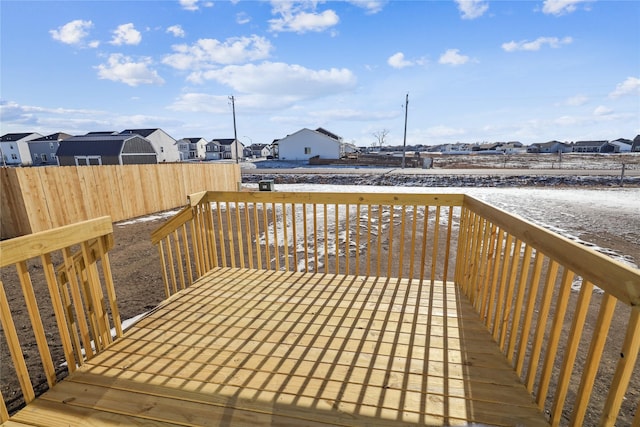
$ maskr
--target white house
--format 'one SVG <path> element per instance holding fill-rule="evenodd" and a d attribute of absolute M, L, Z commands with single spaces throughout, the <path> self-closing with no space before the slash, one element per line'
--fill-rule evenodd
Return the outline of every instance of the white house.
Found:
<path fill-rule="evenodd" d="M 180 154 L 176 140 L 161 129 L 155 128 L 157 129 L 127 129 L 119 134 L 137 134 L 150 141 L 157 154 L 157 159 L 158 163 L 171 162 L 177 162 L 181 160 Z"/>
<path fill-rule="evenodd" d="M 294 160 L 299 161 L 308 160 L 313 157 L 318 156 L 325 159 L 340 159 L 342 152 L 341 153 L 342 144 L 341 139 L 335 135 L 329 136 L 327 131 L 313 130 L 304 128 L 278 141 L 278 155 L 280 160 Z"/>
<path fill-rule="evenodd" d="M 229 159 L 236 160 L 236 158 L 243 159 L 245 146 L 240 141 L 236 139 L 231 138 L 229 139 L 214 139 L 210 141 L 218 144 L 220 148 L 221 158 L 227 160 Z"/>
<path fill-rule="evenodd" d="M 184 161 L 189 160 L 205 160 L 206 156 L 206 149 L 207 141 L 203 138 L 199 138 L 182 138 L 176 142 L 180 155 L 180 160 Z"/>
<path fill-rule="evenodd" d="M 9 133 L 0 137 L 0 155 L 2 159 L 2 165 L 16 166 L 21 165 L 31 165 L 32 163 L 30 151 L 27 142 L 34 139 L 43 137 L 43 135 L 36 133 Z"/>
<path fill-rule="evenodd" d="M 264 158 L 268 156 L 273 156 L 272 151 L 270 146 L 266 144 L 265 144 L 256 143 L 252 144 L 248 147 L 251 153 L 251 156 L 255 158 Z"/>

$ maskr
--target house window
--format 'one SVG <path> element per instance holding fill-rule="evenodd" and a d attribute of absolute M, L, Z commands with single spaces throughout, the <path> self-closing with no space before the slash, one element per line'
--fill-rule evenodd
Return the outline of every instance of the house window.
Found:
<path fill-rule="evenodd" d="M 75 159 L 76 166 L 93 165 L 102 165 L 102 161 L 101 156 L 74 156 L 74 161 Z"/>
<path fill-rule="evenodd" d="M 41 154 L 41 158 L 42 162 L 46 162 L 48 161 L 48 157 L 47 154 Z"/>
<path fill-rule="evenodd" d="M 16 154 L 14 153 L 12 153 L 11 156 L 12 160 L 18 160 L 18 158 Z"/>
<path fill-rule="evenodd" d="M 160 147 L 160 150 L 163 154 L 164 150 L 164 147 Z"/>
<path fill-rule="evenodd" d="M 311 147 L 305 147 L 304 150 L 304 154 L 309 155 L 307 154 L 311 154 Z"/>
<path fill-rule="evenodd" d="M 38 154 L 36 153 L 33 154 L 34 161 L 37 161 L 38 157 Z"/>
<path fill-rule="evenodd" d="M 49 145 L 50 149 L 54 149 L 54 143 L 50 142 L 52 143 L 49 143 Z"/>

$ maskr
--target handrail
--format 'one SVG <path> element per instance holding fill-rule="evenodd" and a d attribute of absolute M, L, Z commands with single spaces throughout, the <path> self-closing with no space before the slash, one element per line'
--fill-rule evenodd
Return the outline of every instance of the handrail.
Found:
<path fill-rule="evenodd" d="M 551 425 L 559 425 L 563 419 L 571 419 L 571 425 L 583 425 L 598 371 L 600 382 L 609 382 L 608 395 L 603 407 L 599 408 L 601 425 L 614 425 L 631 379 L 640 349 L 640 271 L 477 199 L 466 196 L 461 221 L 461 240 L 456 257 L 456 282 L 471 301 L 503 352 L 536 400 L 540 409 L 549 409 Z M 624 341 L 607 343 L 611 349 L 608 359 L 617 358 L 615 371 L 604 372 L 602 363 L 608 332 L 611 327 L 616 300 L 630 307 L 627 322 L 623 310 L 618 310 L 618 323 L 626 329 Z M 593 333 L 589 335 L 585 326 L 595 286 L 604 292 Z M 575 303 L 571 303 L 572 285 L 581 287 Z M 577 356 L 580 349 L 587 355 L 584 361 L 578 361 Z M 558 378 L 553 389 L 549 386 L 554 376 Z M 575 398 L 567 403 L 571 389 Z M 640 414 L 636 414 L 636 422 L 640 422 Z"/>
<path fill-rule="evenodd" d="M 110 345 L 112 341 L 111 327 L 115 328 L 117 338 L 123 335 L 109 261 L 108 252 L 113 246 L 111 218 L 107 216 L 91 220 L 0 242 L 0 267 L 7 267 L 0 281 L 0 321 L 9 349 L 15 372 L 20 384 L 24 401 L 29 404 L 35 397 L 34 387 L 31 381 L 31 374 L 22 351 L 21 340 L 27 338 L 16 328 L 14 319 L 25 306 L 39 352 L 43 370 L 49 387 L 57 382 L 57 369 L 54 363 L 61 355 L 54 356 L 48 345 L 46 336 L 55 332 L 46 330 L 38 307 L 43 302 L 51 303 L 68 372 L 73 372 L 87 360 Z M 48 288 L 50 301 L 42 301 L 34 289 L 43 281 Z M 8 411 L 4 398 L 0 393 L 0 423 L 8 420 Z M 23 302 L 16 293 L 15 289 L 22 289 Z M 40 268 L 35 271 L 33 266 L 39 264 Z M 11 272 L 10 266 L 15 266 L 15 272 Z M 103 290 L 107 293 L 106 301 Z"/>
<path fill-rule="evenodd" d="M 635 410 L 638 405 L 627 391 L 632 377 L 640 382 L 640 373 L 635 367 L 640 347 L 640 270 L 628 266 L 521 218 L 467 195 L 364 193 L 208 192 L 190 196 L 189 214 L 181 213 L 175 228 L 164 226 L 155 233 L 164 261 L 165 292 L 170 295 L 215 267 L 234 267 L 413 278 L 421 280 L 453 280 L 472 303 L 501 350 L 540 408 L 548 410 L 552 426 L 570 419 L 571 425 L 581 425 L 587 416 L 600 416 L 602 425 L 614 425 L 624 399 Z M 602 407 L 589 406 L 596 375 L 610 392 Z M 624 339 L 614 343 L 608 333 L 613 324 L 626 329 Z M 598 318 L 592 330 L 584 325 L 588 318 Z M 596 286 L 605 294 L 601 297 L 591 297 Z M 616 369 L 608 369 L 603 360 L 615 361 Z M 580 288 L 578 295 L 572 297 L 572 287 Z M 640 414 L 636 414 L 634 425 L 640 426 Z M 587 355 L 582 361 L 577 358 L 579 351 Z M 165 239 L 158 241 L 161 229 Z"/>
<path fill-rule="evenodd" d="M 159 247 L 166 297 L 186 286 L 215 266 L 225 266 L 296 271 L 321 271 L 329 273 L 357 274 L 438 278 L 447 276 L 446 272 L 452 264 L 449 259 L 454 223 L 450 220 L 462 205 L 464 195 L 446 194 L 342 193 L 300 192 L 293 193 L 237 192 L 206 192 L 189 195 L 189 206 L 153 233 L 151 241 Z M 398 268 L 397 259 L 411 259 L 410 266 L 404 270 Z M 179 251 L 188 258 L 174 256 Z M 416 239 L 417 234 L 422 233 L 423 239 Z"/>
<path fill-rule="evenodd" d="M 527 244 L 540 250 L 559 263 L 568 267 L 576 274 L 591 282 L 624 303 L 636 307 L 640 307 L 640 274 L 638 270 L 582 245 L 577 244 L 571 240 L 489 204 L 467 195 L 464 200 L 464 206 L 479 215 L 490 219 L 498 227 L 508 230 L 515 237 Z"/>

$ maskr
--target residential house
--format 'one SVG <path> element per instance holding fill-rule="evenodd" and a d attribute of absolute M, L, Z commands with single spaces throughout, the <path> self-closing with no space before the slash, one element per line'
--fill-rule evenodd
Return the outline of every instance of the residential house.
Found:
<path fill-rule="evenodd" d="M 530 145 L 527 149 L 527 153 L 565 153 L 573 151 L 571 145 L 558 141 L 554 140 L 549 142 L 541 143 L 535 143 Z"/>
<path fill-rule="evenodd" d="M 9 133 L 0 137 L 0 155 L 2 159 L 2 166 L 9 166 L 30 165 L 32 164 L 30 151 L 27 143 L 31 140 L 42 137 L 43 135 L 36 133 Z"/>
<path fill-rule="evenodd" d="M 308 161 L 312 157 L 319 157 L 325 159 L 338 159 L 342 157 L 342 141 L 340 137 L 321 128 L 314 130 L 304 128 L 296 132 L 283 138 L 278 141 L 278 151 L 280 160 Z"/>
<path fill-rule="evenodd" d="M 472 150 L 471 145 L 464 143 L 458 142 L 454 144 L 443 144 L 436 147 L 436 149 L 427 150 L 433 152 L 439 152 L 443 154 L 470 154 Z"/>
<path fill-rule="evenodd" d="M 607 141 L 602 140 L 600 141 L 578 141 L 574 143 L 572 147 L 572 151 L 578 153 L 611 153 L 615 152 L 615 146 L 611 144 Z"/>
<path fill-rule="evenodd" d="M 56 155 L 59 166 L 102 165 L 152 164 L 158 163 L 158 158 L 154 148 L 149 140 L 137 134 L 118 134 L 116 135 L 92 135 L 76 136 L 60 141 Z"/>
<path fill-rule="evenodd" d="M 637 135 L 634 139 L 632 143 L 631 152 L 640 152 L 640 135 Z"/>
<path fill-rule="evenodd" d="M 249 148 L 251 153 L 251 157 L 256 158 L 265 158 L 273 155 L 272 152 L 271 148 L 268 144 L 264 144 L 254 143 L 255 144 L 251 144 L 248 148 Z"/>
<path fill-rule="evenodd" d="M 229 160 L 229 159 L 238 161 L 244 158 L 244 150 L 245 146 L 239 140 L 231 138 L 232 139 L 213 139 L 212 142 L 218 143 L 220 148 L 221 159 L 225 160 Z"/>
<path fill-rule="evenodd" d="M 56 153 L 59 146 L 60 141 L 70 138 L 73 135 L 61 132 L 60 132 L 31 140 L 27 142 L 33 166 L 57 165 Z"/>
<path fill-rule="evenodd" d="M 502 144 L 503 143 L 495 142 L 482 142 L 484 143 L 479 143 L 472 146 L 472 152 L 475 153 L 482 153 L 484 154 L 495 153 L 499 152 L 497 150 Z"/>
<path fill-rule="evenodd" d="M 127 129 L 119 134 L 137 134 L 145 138 L 150 141 L 156 153 L 157 153 L 158 163 L 173 162 L 177 162 L 181 160 L 176 140 L 161 129 L 156 128 L 154 129 Z"/>
<path fill-rule="evenodd" d="M 207 142 L 204 138 L 200 137 L 194 138 L 182 138 L 176 142 L 179 152 L 181 161 L 192 160 L 205 160 L 206 156 L 206 148 Z"/>
<path fill-rule="evenodd" d="M 526 149 L 521 142 L 517 141 L 510 141 L 508 142 L 501 143 L 496 147 L 496 151 L 503 154 L 517 154 L 521 153 L 526 152 Z"/>
<path fill-rule="evenodd" d="M 620 138 L 609 142 L 613 145 L 615 146 L 615 152 L 618 153 L 627 153 L 631 152 L 633 141 L 628 139 L 622 138 Z"/>
<path fill-rule="evenodd" d="M 343 143 L 342 146 L 342 152 L 343 156 L 348 156 L 346 155 L 353 154 L 361 152 L 360 151 L 358 147 L 355 144 L 351 143 Z"/>
<path fill-rule="evenodd" d="M 222 158 L 221 147 L 219 143 L 215 141 L 209 141 L 205 146 L 205 160 L 221 160 Z"/>

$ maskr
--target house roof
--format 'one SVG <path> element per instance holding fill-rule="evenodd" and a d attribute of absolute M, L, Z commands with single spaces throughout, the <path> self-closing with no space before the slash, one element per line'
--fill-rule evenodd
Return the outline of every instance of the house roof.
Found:
<path fill-rule="evenodd" d="M 156 128 L 153 128 L 155 129 L 125 129 L 124 131 L 120 132 L 121 135 L 128 134 L 137 134 L 142 136 L 146 138 L 147 137 L 151 134 L 160 129 Z"/>
<path fill-rule="evenodd" d="M 89 136 L 108 135 L 117 135 L 117 132 L 115 131 L 94 131 L 86 133 L 85 136 Z"/>
<path fill-rule="evenodd" d="M 34 134 L 33 132 L 31 133 L 10 133 L 3 135 L 0 139 L 3 142 L 15 142 Z"/>
<path fill-rule="evenodd" d="M 236 140 L 233 138 L 229 138 L 227 139 L 214 139 L 210 142 L 214 142 L 214 141 L 221 145 L 231 145 Z"/>
<path fill-rule="evenodd" d="M 320 127 L 316 129 L 316 132 L 318 132 L 330 137 L 331 138 L 340 141 L 342 138 L 335 134 L 321 127 Z"/>
<path fill-rule="evenodd" d="M 61 132 L 57 132 L 57 133 L 52 134 L 31 140 L 28 142 L 41 142 L 58 141 L 67 139 L 71 137 L 72 137 L 72 135 L 65 133 Z"/>
<path fill-rule="evenodd" d="M 577 141 L 573 144 L 576 146 L 583 146 L 585 147 L 590 146 L 599 147 L 609 143 L 605 140 L 601 140 L 599 141 Z"/>
<path fill-rule="evenodd" d="M 565 143 L 558 141 L 555 140 L 551 141 L 543 143 L 536 143 L 531 145 L 541 147 L 548 148 L 553 147 L 553 146 L 558 144 L 565 145 Z"/>
<path fill-rule="evenodd" d="M 124 142 L 136 136 L 130 135 L 93 135 L 89 136 L 85 135 L 83 136 L 77 136 L 61 141 L 56 154 L 59 157 L 63 156 L 84 155 L 93 155 L 118 156 L 122 150 Z"/>

